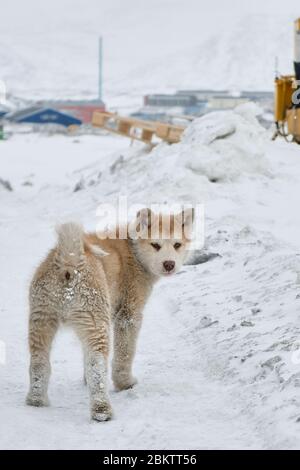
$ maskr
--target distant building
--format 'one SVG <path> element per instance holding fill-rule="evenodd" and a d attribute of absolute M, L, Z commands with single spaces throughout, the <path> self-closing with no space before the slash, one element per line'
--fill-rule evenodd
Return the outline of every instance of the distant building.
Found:
<path fill-rule="evenodd" d="M 241 95 L 243 97 L 247 98 L 251 101 L 255 102 L 261 106 L 263 108 L 273 113 L 274 99 L 274 94 L 273 92 L 263 91 L 243 91 Z"/>
<path fill-rule="evenodd" d="M 144 96 L 144 105 L 147 106 L 170 107 L 186 107 L 193 106 L 197 104 L 197 97 L 190 95 L 181 95 L 173 94 L 175 95 L 161 94 L 152 94 Z"/>
<path fill-rule="evenodd" d="M 166 110 L 155 109 L 150 107 L 146 107 L 132 113 L 130 116 L 134 118 L 139 120 L 154 121 L 166 121 Z"/>
<path fill-rule="evenodd" d="M 167 120 L 172 116 L 176 115 L 193 116 L 201 116 L 206 113 L 217 110 L 226 110 L 233 109 L 237 106 L 245 103 L 251 101 L 258 103 L 264 110 L 270 110 L 273 106 L 273 93 L 264 91 L 243 91 L 235 93 L 223 90 L 202 89 L 204 90 L 180 90 L 173 94 L 149 94 L 144 97 L 144 107 L 135 114 L 137 116 L 143 116 L 149 120 L 153 119 L 157 116 L 161 120 Z"/>
<path fill-rule="evenodd" d="M 243 91 L 242 93 L 241 91 L 241 96 L 246 97 L 253 100 L 269 100 L 274 98 L 274 92 L 268 91 Z"/>
<path fill-rule="evenodd" d="M 211 99 L 218 96 L 222 95 L 222 96 L 227 94 L 229 93 L 225 90 L 220 90 L 205 89 L 201 90 L 178 90 L 175 95 L 186 96 L 193 96 L 196 101 L 207 102 Z"/>
<path fill-rule="evenodd" d="M 208 104 L 204 101 L 198 100 L 196 96 L 191 95 L 167 94 L 152 94 L 144 96 L 144 107 L 132 115 L 134 117 L 138 117 L 150 120 L 170 121 L 170 117 L 174 117 L 174 115 L 185 115 L 200 116 L 205 113 L 205 109 Z"/>
<path fill-rule="evenodd" d="M 66 127 L 73 125 L 79 125 L 83 123 L 78 119 L 70 115 L 57 110 L 53 108 L 37 106 L 33 106 L 17 111 L 13 113 L 9 113 L 6 117 L 8 119 L 12 122 L 19 123 L 47 124 L 53 124 L 60 125 Z"/>
<path fill-rule="evenodd" d="M 241 104 L 243 104 L 249 101 L 249 98 L 239 96 L 239 97 L 232 96 L 228 95 L 220 95 L 211 98 L 208 103 L 208 108 L 218 109 L 221 110 L 228 109 L 232 109 Z"/>
<path fill-rule="evenodd" d="M 235 93 L 227 90 L 218 90 L 205 89 L 201 90 L 181 90 L 177 91 L 177 95 L 185 95 L 192 96 L 196 97 L 197 101 L 204 101 L 208 102 L 213 99 L 232 98 L 238 99 L 239 98 L 257 102 L 269 102 L 273 100 L 274 96 L 274 92 L 264 91 L 240 91 Z"/>
<path fill-rule="evenodd" d="M 52 100 L 50 101 L 46 101 L 38 102 L 38 104 L 44 107 L 49 107 L 58 110 L 63 113 L 71 115 L 80 120 L 81 122 L 86 124 L 91 123 L 93 113 L 96 111 L 105 112 L 105 104 L 100 100 Z"/>

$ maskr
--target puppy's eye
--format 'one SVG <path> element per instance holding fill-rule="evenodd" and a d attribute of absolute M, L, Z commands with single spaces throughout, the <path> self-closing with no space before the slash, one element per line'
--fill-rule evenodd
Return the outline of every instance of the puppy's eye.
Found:
<path fill-rule="evenodd" d="M 161 246 L 157 243 L 151 243 L 151 246 L 157 251 L 159 251 L 161 248 Z"/>
<path fill-rule="evenodd" d="M 182 245 L 182 244 L 178 242 L 174 244 L 174 246 L 175 250 L 178 250 Z"/>

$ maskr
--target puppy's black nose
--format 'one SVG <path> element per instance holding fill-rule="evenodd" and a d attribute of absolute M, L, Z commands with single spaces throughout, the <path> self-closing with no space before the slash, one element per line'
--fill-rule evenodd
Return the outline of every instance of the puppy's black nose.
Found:
<path fill-rule="evenodd" d="M 164 261 L 163 264 L 164 269 L 168 272 L 172 271 L 173 270 L 175 266 L 175 262 L 173 261 L 167 260 L 169 261 Z"/>

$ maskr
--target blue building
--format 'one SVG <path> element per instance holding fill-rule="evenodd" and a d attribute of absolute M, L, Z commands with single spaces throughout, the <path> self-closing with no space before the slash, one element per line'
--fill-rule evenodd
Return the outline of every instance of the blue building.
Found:
<path fill-rule="evenodd" d="M 78 125 L 83 124 L 81 120 L 61 111 L 48 107 L 35 106 L 27 108 L 17 111 L 6 116 L 10 121 L 17 123 L 47 124 L 54 124 L 63 126 L 68 127 L 74 125 Z"/>

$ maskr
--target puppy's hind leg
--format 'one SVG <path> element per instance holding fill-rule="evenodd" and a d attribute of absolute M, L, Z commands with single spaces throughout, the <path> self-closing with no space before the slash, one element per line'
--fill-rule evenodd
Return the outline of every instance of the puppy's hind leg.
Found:
<path fill-rule="evenodd" d="M 94 321 L 95 315 L 84 313 L 85 318 L 78 321 L 73 321 L 73 325 L 77 333 L 83 344 L 84 352 L 85 376 L 89 392 L 90 398 L 91 418 L 97 421 L 106 421 L 112 419 L 112 410 L 108 396 L 107 385 L 107 361 L 109 341 L 109 326 L 106 321 Z"/>
<path fill-rule="evenodd" d="M 31 311 L 29 330 L 29 344 L 31 357 L 30 368 L 30 389 L 26 401 L 27 404 L 33 406 L 47 406 L 49 403 L 47 393 L 50 374 L 51 370 L 50 363 L 50 351 L 52 342 L 58 327 L 58 320 L 56 314 L 52 314 L 44 311 Z"/>

